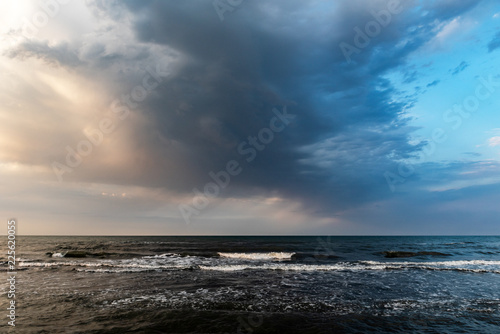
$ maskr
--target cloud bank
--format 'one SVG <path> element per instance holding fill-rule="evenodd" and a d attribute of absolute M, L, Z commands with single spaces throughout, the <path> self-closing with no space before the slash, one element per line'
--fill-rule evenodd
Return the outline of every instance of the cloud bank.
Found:
<path fill-rule="evenodd" d="M 404 82 L 411 85 L 424 73 L 410 64 L 415 54 L 454 34 L 453 24 L 482 3 L 477 1 L 337 1 L 278 1 L 243 2 L 232 11 L 226 11 L 222 21 L 211 1 L 91 1 L 86 4 L 93 22 L 85 33 L 59 39 L 25 38 L 4 51 L 4 57 L 18 64 L 29 64 L 37 69 L 32 79 L 16 77 L 18 95 L 4 91 L 12 102 L 7 108 L 16 115 L 8 122 L 12 127 L 23 128 L 21 132 L 10 131 L 13 141 L 2 144 L 2 159 L 30 166 L 43 166 L 46 179 L 57 180 L 52 169 L 54 161 L 70 168 L 60 171 L 64 183 L 109 184 L 136 189 L 161 189 L 172 202 L 189 204 L 195 188 L 200 189 L 211 180 L 210 173 L 224 170 L 229 161 L 237 161 L 242 170 L 218 196 L 217 203 L 227 200 L 257 198 L 294 203 L 293 209 L 316 219 L 339 217 L 376 203 L 393 200 L 396 195 L 390 191 L 384 173 L 396 170 L 402 160 L 416 157 L 428 143 L 413 140 L 419 130 L 410 111 L 417 97 L 407 95 L 391 78 L 392 73 L 406 73 Z M 296 117 L 264 145 L 252 142 L 277 114 L 285 110 Z M 422 177 L 418 174 L 407 182 L 415 197 L 425 196 Z M 89 155 L 78 151 L 80 142 L 96 140 Z M 77 166 L 68 166 L 68 156 L 72 151 L 83 159 Z M 432 77 L 423 87 L 435 89 L 445 79 Z M 441 164 L 425 167 L 425 175 L 441 174 Z M 103 119 L 109 119 L 109 133 L 96 134 Z M 472 168 L 467 162 L 454 162 L 454 167 L 446 164 L 448 173 L 456 168 Z M 450 75 L 455 76 L 471 65 L 465 59 Z M 498 47 L 494 38 L 488 45 L 489 53 Z M 22 113 L 28 110 L 32 117 L 23 120 Z M 23 100 L 23 106 L 16 106 L 16 100 Z M 242 155 L 242 146 L 249 149 Z"/>

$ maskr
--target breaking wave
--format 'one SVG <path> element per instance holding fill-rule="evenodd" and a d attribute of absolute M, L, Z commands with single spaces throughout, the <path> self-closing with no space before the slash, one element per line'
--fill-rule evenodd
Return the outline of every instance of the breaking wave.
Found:
<path fill-rule="evenodd" d="M 219 256 L 223 258 L 239 259 L 252 260 L 258 260 L 262 261 L 269 260 L 291 260 L 294 253 L 279 252 L 259 253 L 228 253 L 218 252 Z"/>
<path fill-rule="evenodd" d="M 257 265 L 240 264 L 230 265 L 199 266 L 201 270 L 224 271 L 257 270 L 272 270 L 295 271 L 342 271 L 395 270 L 424 270 L 469 272 L 478 273 L 493 273 L 500 274 L 500 261 L 488 261 L 474 260 L 472 261 L 452 261 L 430 262 L 386 262 L 370 261 L 348 262 L 342 262 L 328 265 L 294 264 L 286 264 L 276 263 Z"/>
<path fill-rule="evenodd" d="M 449 271 L 476 273 L 491 273 L 500 274 L 500 261 L 476 260 L 419 262 L 411 261 L 392 262 L 376 261 L 361 261 L 339 262 L 327 264 L 311 264 L 282 261 L 291 259 L 294 253 L 271 252 L 269 253 L 219 253 L 221 258 L 207 258 L 192 256 L 182 256 L 170 253 L 161 255 L 119 260 L 71 261 L 57 261 L 44 262 L 27 260 L 18 262 L 19 267 L 26 268 L 72 267 L 78 271 L 95 272 L 130 272 L 176 270 L 240 271 L 245 270 L 272 270 L 314 272 L 337 271 L 365 271 L 416 270 Z"/>

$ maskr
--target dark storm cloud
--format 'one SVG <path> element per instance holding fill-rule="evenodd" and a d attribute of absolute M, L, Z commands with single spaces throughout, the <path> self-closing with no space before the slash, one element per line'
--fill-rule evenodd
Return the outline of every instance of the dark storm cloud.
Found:
<path fill-rule="evenodd" d="M 392 15 L 389 23 L 348 61 L 339 46 L 343 43 L 355 44 L 356 28 L 363 30 L 368 22 L 376 20 L 373 13 L 387 10 L 387 1 L 349 1 L 312 3 L 295 1 L 244 1 L 237 11 L 227 12 L 222 23 L 210 1 L 162 1 L 92 2 L 93 13 L 101 19 L 114 20 L 120 24 L 132 22 L 138 49 L 129 48 L 129 52 L 110 52 L 103 43 L 90 44 L 76 51 L 67 46 L 51 47 L 44 43 L 27 42 L 10 52 L 11 57 L 35 57 L 72 67 L 85 66 L 104 69 L 123 62 L 148 61 L 154 52 L 152 46 L 165 46 L 176 51 L 183 63 L 135 110 L 152 122 L 133 131 L 134 150 L 142 153 L 136 164 L 143 174 L 133 177 L 121 177 L 117 170 L 112 182 L 162 187 L 185 194 L 209 181 L 209 172 L 222 170 L 228 161 L 235 159 L 242 163 L 243 171 L 220 196 L 276 195 L 300 201 L 310 211 L 325 215 L 390 195 L 383 175 L 385 171 L 397 169 L 397 160 L 413 157 L 423 145 L 410 145 L 409 140 L 414 128 L 410 127 L 404 111 L 415 101 L 397 97 L 400 92 L 384 76 L 395 69 L 403 72 L 411 82 L 419 75 L 415 70 L 406 66 L 406 57 L 433 38 L 441 25 L 477 5 L 477 1 L 400 1 L 401 13 Z M 275 108 L 282 112 L 284 106 L 296 118 L 263 149 L 252 162 L 245 163 L 247 155 L 238 154 L 238 145 L 268 126 Z M 113 91 L 122 85 L 126 91 L 142 78 L 120 69 L 121 81 L 113 83 Z M 99 176 L 98 165 L 88 178 Z"/>
<path fill-rule="evenodd" d="M 237 151 L 238 144 L 268 125 L 274 107 L 280 109 L 286 105 L 288 112 L 297 116 L 293 123 L 270 144 L 251 163 L 243 164 L 244 172 L 232 181 L 231 186 L 223 195 L 274 194 L 299 200 L 309 208 L 321 214 L 358 204 L 388 194 L 382 172 L 395 167 L 394 159 L 411 157 L 422 148 L 408 143 L 412 129 L 407 124 L 403 111 L 411 101 L 394 101 L 396 89 L 381 76 L 389 71 L 405 67 L 405 57 L 432 38 L 437 24 L 450 19 L 471 8 L 476 2 L 430 2 L 425 5 L 429 15 L 421 18 L 411 14 L 413 2 L 402 2 L 402 14 L 394 15 L 390 24 L 371 40 L 369 45 L 353 56 L 354 62 L 348 65 L 339 47 L 340 42 L 353 43 L 354 27 L 364 28 L 367 22 L 374 19 L 370 11 L 378 12 L 387 8 L 386 1 L 352 1 L 339 3 L 333 11 L 324 10 L 326 14 L 306 14 L 305 3 L 297 1 L 276 2 L 245 2 L 237 12 L 227 13 L 226 21 L 220 22 L 211 2 L 129 1 L 125 3 L 133 16 L 134 28 L 138 41 L 166 45 L 178 51 L 188 60 L 182 70 L 158 89 L 158 95 L 146 101 L 146 114 L 157 122 L 155 131 L 171 145 L 144 134 L 145 144 L 158 156 L 175 156 L 179 164 L 185 166 L 184 173 L 170 175 L 167 168 L 157 182 L 182 192 L 187 192 L 209 181 L 208 172 L 222 170 L 228 160 L 245 160 Z"/>

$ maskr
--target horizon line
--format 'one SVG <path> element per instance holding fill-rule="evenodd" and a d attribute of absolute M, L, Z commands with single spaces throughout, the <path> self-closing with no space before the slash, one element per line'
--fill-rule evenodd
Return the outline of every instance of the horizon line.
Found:
<path fill-rule="evenodd" d="M 68 235 L 62 234 L 58 235 L 23 234 L 16 234 L 17 237 L 29 237 L 27 236 L 36 237 L 316 237 L 320 236 L 335 237 L 489 237 L 500 237 L 500 234 L 458 234 L 454 235 L 442 234 L 426 234 L 422 235 L 418 234 L 382 235 L 373 234 L 373 235 L 340 234 L 336 235 L 332 234 L 320 234 L 314 235 L 310 234 L 304 235 L 273 235 L 219 235 L 213 234 L 201 235 L 202 234 L 194 235 L 130 235 L 126 234 L 122 235 L 117 234 L 115 235 L 109 235 L 105 234 L 101 235 L 96 234 L 94 235 L 86 235 L 82 234 Z M 6 234 L 1 234 L 1 236 L 9 236 Z"/>

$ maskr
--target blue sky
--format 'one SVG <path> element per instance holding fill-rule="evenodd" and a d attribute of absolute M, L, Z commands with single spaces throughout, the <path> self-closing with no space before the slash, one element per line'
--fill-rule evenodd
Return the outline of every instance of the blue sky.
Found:
<path fill-rule="evenodd" d="M 444 23 L 440 33 L 418 52 L 409 59 L 408 68 L 418 71 L 419 76 L 408 82 L 407 72 L 396 71 L 388 76 L 400 89 L 410 94 L 418 90 L 424 92 L 409 113 L 415 118 L 413 123 L 422 128 L 414 134 L 419 138 L 431 138 L 433 129 L 442 128 L 450 136 L 428 160 L 437 161 L 462 160 L 469 157 L 463 153 L 472 152 L 481 154 L 483 158 L 498 160 L 498 150 L 487 145 L 488 141 L 497 131 L 492 129 L 492 124 L 499 102 L 494 96 L 482 102 L 477 111 L 468 118 L 463 117 L 463 122 L 456 128 L 457 121 L 449 122 L 444 119 L 443 114 L 455 104 L 462 104 L 468 95 L 474 94 L 476 87 L 480 83 L 479 78 L 486 78 L 494 73 L 498 65 L 498 50 L 489 50 L 488 46 L 497 32 L 499 20 L 498 7 L 493 4 L 486 4 L 476 7 L 466 14 Z"/>
<path fill-rule="evenodd" d="M 0 89 L 0 183 L 2 187 L 0 213 L 6 218 L 17 217 L 22 234 L 117 234 L 122 235 L 251 234 L 499 234 L 500 138 L 500 75 L 498 71 L 500 48 L 500 5 L 494 1 L 400 1 L 394 0 L 304 1 L 89 1 L 85 2 L 48 0 L 1 4 Z"/>

